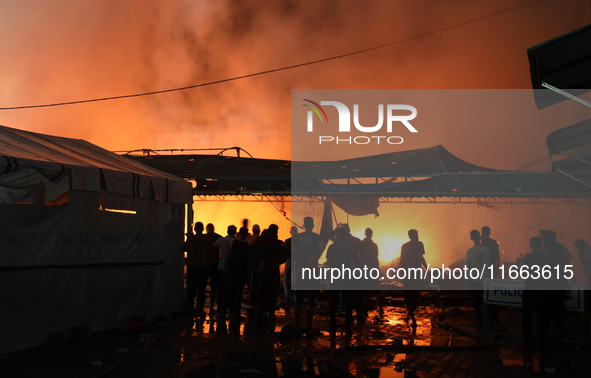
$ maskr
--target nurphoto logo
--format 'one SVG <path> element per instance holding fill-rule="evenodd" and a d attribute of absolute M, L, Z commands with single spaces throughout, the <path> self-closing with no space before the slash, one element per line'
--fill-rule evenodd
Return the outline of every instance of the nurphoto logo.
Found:
<path fill-rule="evenodd" d="M 400 122 L 406 129 L 412 133 L 416 133 L 419 131 L 409 122 L 417 117 L 417 110 L 414 106 L 403 104 L 378 104 L 378 120 L 376 124 L 372 126 L 367 126 L 361 125 L 359 118 L 360 111 L 359 104 L 353 104 L 353 118 L 349 108 L 346 104 L 336 101 L 320 101 L 320 103 L 307 99 L 303 99 L 306 103 L 302 104 L 309 109 L 307 113 L 307 132 L 314 132 L 314 114 L 321 124 L 329 123 L 327 115 L 323 106 L 331 106 L 335 107 L 338 113 L 338 133 L 351 133 L 351 117 L 353 120 L 353 124 L 356 130 L 362 133 L 376 133 L 380 131 L 384 125 L 384 117 L 386 121 L 385 133 L 392 134 L 395 123 Z M 390 144 L 401 144 L 403 140 L 402 136 L 382 135 L 360 135 L 355 137 L 338 135 L 319 136 L 319 144 L 333 143 L 338 144 L 367 144 L 384 142 Z"/>

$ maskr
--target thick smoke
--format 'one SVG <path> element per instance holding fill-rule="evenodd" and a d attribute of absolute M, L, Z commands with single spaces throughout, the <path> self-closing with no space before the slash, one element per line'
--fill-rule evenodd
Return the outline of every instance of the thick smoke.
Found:
<path fill-rule="evenodd" d="M 4 2 L 0 6 L 0 30 L 3 36 L 3 58 L 0 63 L 3 86 L 0 90 L 0 104 L 6 106 L 47 103 L 151 91 L 219 80 L 340 54 L 394 41 L 406 41 L 387 48 L 330 62 L 228 83 L 150 97 L 32 110 L 0 111 L 0 123 L 7 126 L 82 138 L 114 150 L 141 148 L 199 148 L 240 145 L 259 157 L 289 158 L 289 97 L 291 88 L 527 88 L 529 84 L 525 48 L 588 23 L 588 1 L 544 2 L 533 4 L 472 23 L 415 38 L 431 32 L 519 5 L 512 1 L 481 3 L 466 1 L 447 2 L 339 1 L 306 2 L 298 1 L 183 1 L 179 2 L 88 0 L 53 3 L 44 1 Z M 555 10 L 559 5 L 561 16 L 557 21 Z"/>

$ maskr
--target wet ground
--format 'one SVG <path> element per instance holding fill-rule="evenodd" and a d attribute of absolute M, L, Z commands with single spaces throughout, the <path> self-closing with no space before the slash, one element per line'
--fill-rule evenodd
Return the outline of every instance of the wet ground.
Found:
<path fill-rule="evenodd" d="M 293 313 L 278 309 L 276 333 L 270 335 L 244 334 L 244 322 L 238 335 L 216 332 L 216 325 L 207 320 L 203 324 L 187 318 L 160 319 L 160 322 L 144 323 L 137 321 L 123 328 L 89 335 L 78 335 L 67 340 L 52 340 L 52 344 L 26 351 L 0 357 L 0 377 L 104 377 L 108 378 L 161 377 L 181 378 L 202 377 L 308 377 L 318 376 L 351 377 L 497 377 L 550 376 L 542 371 L 536 358 L 532 368 L 524 368 L 522 361 L 522 346 L 520 332 L 520 307 L 501 307 L 499 313 L 503 328 L 491 329 L 479 332 L 475 326 L 474 314 L 463 304 L 469 302 L 466 293 L 451 293 L 440 296 L 441 304 L 431 296 L 424 297 L 417 317 L 418 325 L 416 335 L 405 319 L 406 315 L 402 299 L 396 291 L 386 297 L 383 317 L 375 309 L 371 310 L 365 324 L 355 324 L 349 337 L 341 326 L 333 337 L 329 333 L 327 300 L 320 296 L 314 321 L 317 334 L 310 338 L 296 336 L 291 327 L 294 321 Z M 561 343 L 556 338 L 552 345 L 552 361 L 556 371 L 555 376 L 586 377 L 591 375 L 591 351 L 586 326 L 582 314 L 570 313 L 567 320 L 567 331 Z"/>

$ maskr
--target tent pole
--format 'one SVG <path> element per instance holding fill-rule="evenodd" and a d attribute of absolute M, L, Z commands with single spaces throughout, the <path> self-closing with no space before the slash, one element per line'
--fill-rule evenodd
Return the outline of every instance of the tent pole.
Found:
<path fill-rule="evenodd" d="M 591 107 L 591 103 L 588 102 L 580 98 L 560 89 L 549 84 L 545 82 L 542 82 L 542 86 L 545 88 L 552 90 L 554 92 L 573 100 L 582 104 L 588 107 Z"/>
<path fill-rule="evenodd" d="M 191 203 L 187 204 L 187 212 L 186 223 L 187 233 L 191 233 L 193 232 L 193 228 L 192 227 L 194 215 L 193 210 L 193 201 L 192 199 Z"/>

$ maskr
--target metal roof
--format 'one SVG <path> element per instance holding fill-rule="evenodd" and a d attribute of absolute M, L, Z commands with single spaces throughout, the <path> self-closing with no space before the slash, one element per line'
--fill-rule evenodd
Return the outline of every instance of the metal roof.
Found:
<path fill-rule="evenodd" d="M 441 145 L 428 148 L 336 161 L 308 162 L 291 162 L 287 160 L 275 160 L 209 155 L 162 155 L 138 157 L 133 157 L 146 164 L 186 179 L 195 180 L 197 184 L 193 191 L 193 195 L 246 195 L 319 196 L 371 196 L 387 198 L 451 197 L 538 198 L 591 198 L 591 188 L 560 173 L 552 172 L 519 172 L 501 171 L 474 165 L 457 158 Z M 591 183 L 591 174 L 582 174 L 581 180 Z"/>

